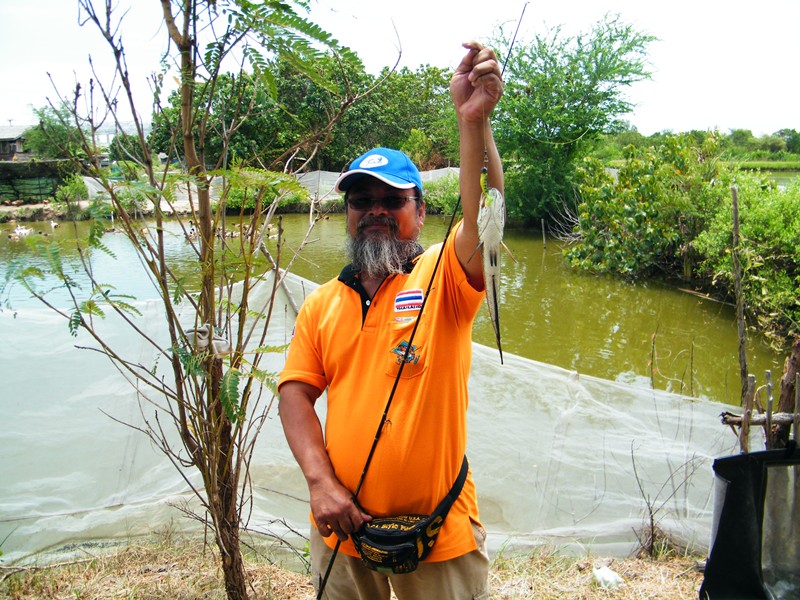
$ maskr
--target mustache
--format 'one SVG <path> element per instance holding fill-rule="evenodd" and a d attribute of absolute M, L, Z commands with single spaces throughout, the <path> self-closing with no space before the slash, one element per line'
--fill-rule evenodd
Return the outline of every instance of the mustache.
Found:
<path fill-rule="evenodd" d="M 357 229 L 357 233 L 362 233 L 365 228 L 375 225 L 387 226 L 393 234 L 399 233 L 399 227 L 397 221 L 389 215 L 366 215 L 358 222 Z"/>

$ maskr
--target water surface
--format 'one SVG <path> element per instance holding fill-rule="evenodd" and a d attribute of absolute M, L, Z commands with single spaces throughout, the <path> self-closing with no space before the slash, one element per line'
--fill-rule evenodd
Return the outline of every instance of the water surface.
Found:
<path fill-rule="evenodd" d="M 540 234 L 511 230 L 506 232 L 506 242 L 515 260 L 504 255 L 500 314 L 503 351 L 580 373 L 611 380 L 734 404 L 738 403 L 739 387 L 738 337 L 734 307 L 695 295 L 675 284 L 656 281 L 630 282 L 611 277 L 587 274 L 570 268 L 562 257 L 563 245 L 552 239 L 544 241 Z M 305 250 L 295 254 L 308 229 L 307 215 L 288 215 L 281 218 L 284 233 L 279 262 L 285 267 L 291 259 L 293 273 L 320 283 L 336 276 L 344 263 L 344 215 L 332 215 L 316 223 Z M 114 285 L 118 293 L 130 293 L 140 299 L 155 298 L 152 285 L 142 274 L 142 268 L 123 235 L 108 234 L 103 240 L 115 257 L 96 252 L 93 258 L 103 281 Z M 167 247 L 171 262 L 190 284 L 197 276 L 197 256 L 173 221 L 168 226 Z M 780 378 L 784 357 L 770 349 L 761 338 L 753 334 L 748 341 L 748 369 L 762 383 L 767 368 Z M 0 269 L 11 260 L 32 260 L 27 247 L 22 241 L 12 242 L 4 233 L 0 238 Z M 450 219 L 428 216 L 420 240 L 426 246 L 442 240 Z M 476 319 L 474 341 L 494 347 L 494 334 L 485 308 Z M 33 223 L 32 228 L 47 235 L 45 239 L 67 239 L 71 234 L 69 224 L 52 231 L 48 223 Z M 30 302 L 20 288 L 11 291 L 10 304 L 18 308 Z M 270 251 L 278 257 L 278 240 L 268 241 Z"/>

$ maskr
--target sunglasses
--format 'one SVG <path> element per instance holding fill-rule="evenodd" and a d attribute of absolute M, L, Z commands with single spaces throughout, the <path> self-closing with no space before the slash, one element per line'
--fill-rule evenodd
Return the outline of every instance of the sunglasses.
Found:
<path fill-rule="evenodd" d="M 367 196 L 361 197 L 347 197 L 346 201 L 349 207 L 357 211 L 366 211 L 372 209 L 377 204 L 379 204 L 388 210 L 394 211 L 403 208 L 409 200 L 417 200 L 416 196 L 389 196 L 381 198 L 374 198 Z"/>

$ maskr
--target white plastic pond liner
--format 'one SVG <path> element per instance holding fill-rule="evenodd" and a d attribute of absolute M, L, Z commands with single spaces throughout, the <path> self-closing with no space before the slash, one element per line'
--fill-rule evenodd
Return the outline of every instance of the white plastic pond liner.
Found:
<path fill-rule="evenodd" d="M 601 380 L 508 354 L 502 366 L 496 349 L 475 345 L 470 390 L 468 454 L 478 489 L 482 519 L 489 532 L 490 551 L 544 543 L 603 554 L 627 555 L 635 546 L 646 515 L 651 511 L 659 527 L 702 549 L 710 542 L 713 458 L 736 452 L 736 438 L 718 419 L 726 405 Z M 0 400 L 4 424 L 0 431 L 0 540 L 5 564 L 36 559 L 34 554 L 88 541 L 123 539 L 164 528 L 183 529 L 198 527 L 173 506 L 186 501 L 196 505 L 186 481 L 167 458 L 140 432 L 119 422 L 141 426 L 143 418 L 153 420 L 154 407 L 140 402 L 135 391 L 100 353 L 73 347 L 94 345 L 84 335 L 71 338 L 65 320 L 43 307 L 0 312 L 0 332 L 6 342 L 0 348 L 5 387 Z M 251 468 L 255 499 L 248 526 L 304 542 L 291 531 L 308 532 L 306 484 L 288 448 L 280 426 L 276 401 L 268 413 Z M 104 325 L 113 348 L 125 348 L 127 358 L 152 364 L 150 348 L 117 321 L 111 318 Z M 289 340 L 294 316 L 290 301 L 283 294 L 274 308 L 268 344 L 282 344 Z M 140 302 L 143 317 L 137 323 L 155 339 L 165 339 L 158 301 Z M 297 306 L 316 284 L 289 275 L 288 288 Z M 274 354 L 265 369 L 279 371 L 284 357 Z M 197 486 L 200 478 L 189 469 L 184 475 Z M 260 295 L 267 299 L 271 284 L 267 282 Z"/>

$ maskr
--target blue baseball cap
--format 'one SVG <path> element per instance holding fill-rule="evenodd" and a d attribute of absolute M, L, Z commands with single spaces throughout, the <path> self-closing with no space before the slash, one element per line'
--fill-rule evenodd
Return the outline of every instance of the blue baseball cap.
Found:
<path fill-rule="evenodd" d="M 365 176 L 372 176 L 393 187 L 400 189 L 409 189 L 416 188 L 422 193 L 422 183 L 419 171 L 409 157 L 403 152 L 392 149 L 379 147 L 371 150 L 352 161 L 347 171 L 337 179 L 335 186 L 337 192 L 346 192 L 352 185 Z"/>

